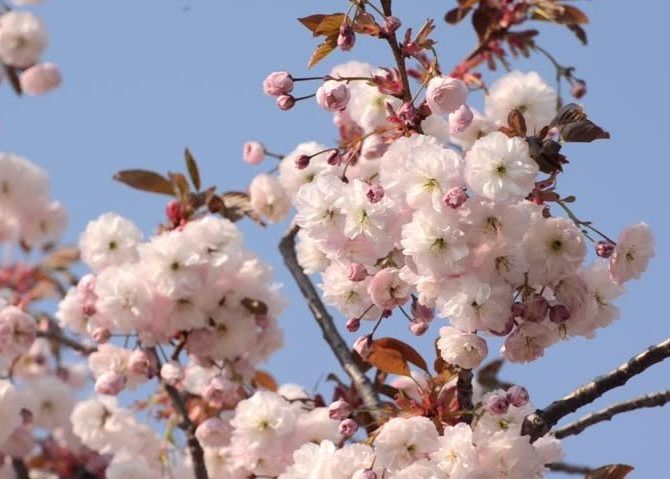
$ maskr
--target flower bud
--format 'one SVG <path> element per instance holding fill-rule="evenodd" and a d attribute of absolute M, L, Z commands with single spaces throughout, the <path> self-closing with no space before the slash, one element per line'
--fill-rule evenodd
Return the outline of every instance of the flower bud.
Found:
<path fill-rule="evenodd" d="M 419 110 L 410 102 L 404 102 L 398 110 L 397 114 L 400 119 L 407 125 L 417 125 L 421 120 L 421 116 Z"/>
<path fill-rule="evenodd" d="M 449 189 L 445 194 L 442 199 L 442 203 L 447 206 L 453 209 L 457 209 L 465 203 L 468 198 L 466 191 L 463 187 L 457 186 Z"/>
<path fill-rule="evenodd" d="M 255 165 L 262 162 L 265 156 L 265 148 L 261 143 L 253 141 L 245 143 L 243 147 L 243 160 L 249 164 Z"/>
<path fill-rule="evenodd" d="M 348 418 L 350 419 L 345 419 L 341 422 L 339 426 L 339 430 L 340 434 L 346 438 L 353 436 L 357 432 L 358 428 L 358 424 L 355 420 Z"/>
<path fill-rule="evenodd" d="M 434 318 L 434 309 L 430 307 L 426 306 L 422 304 L 417 301 L 412 303 L 412 313 L 414 321 L 427 322 L 431 322 Z"/>
<path fill-rule="evenodd" d="M 184 218 L 184 211 L 181 202 L 177 200 L 171 200 L 166 206 L 166 215 L 170 222 L 174 225 L 178 225 Z"/>
<path fill-rule="evenodd" d="M 466 84 L 461 80 L 448 76 L 436 76 L 429 81 L 426 91 L 426 100 L 432 112 L 436 114 L 447 114 L 456 111 L 459 107 L 465 103 L 468 95 L 468 89 Z"/>
<path fill-rule="evenodd" d="M 270 74 L 266 77 L 263 83 L 263 89 L 265 93 L 270 96 L 275 96 L 286 95 L 292 91 L 294 86 L 292 77 L 287 71 L 278 71 Z"/>
<path fill-rule="evenodd" d="M 360 319 L 358 318 L 351 318 L 347 320 L 346 325 L 346 329 L 350 332 L 357 332 L 360 327 Z"/>
<path fill-rule="evenodd" d="M 582 80 L 575 80 L 571 87 L 571 93 L 574 98 L 579 99 L 583 97 L 587 93 L 587 89 L 586 82 Z"/>
<path fill-rule="evenodd" d="M 328 413 L 330 418 L 336 420 L 340 420 L 344 419 L 348 417 L 352 414 L 353 410 L 352 406 L 347 402 L 343 400 L 337 400 L 330 404 L 328 408 Z"/>
<path fill-rule="evenodd" d="M 310 163 L 311 157 L 303 154 L 296 157 L 295 161 L 295 165 L 297 169 L 302 170 L 308 167 Z"/>
<path fill-rule="evenodd" d="M 91 332 L 91 336 L 94 342 L 98 344 L 103 344 L 109 341 L 111 337 L 111 333 L 108 329 L 104 328 L 96 328 Z"/>
<path fill-rule="evenodd" d="M 546 298 L 541 295 L 537 294 L 533 294 L 525 301 L 526 309 L 524 317 L 525 321 L 538 322 L 542 321 L 545 317 L 547 313 L 549 308 L 549 304 Z"/>
<path fill-rule="evenodd" d="M 204 389 L 202 395 L 203 399 L 215 407 L 229 406 L 233 405 L 239 400 L 238 387 L 237 385 L 224 376 L 219 375 L 212 378 Z"/>
<path fill-rule="evenodd" d="M 276 103 L 279 109 L 284 111 L 289 110 L 295 105 L 295 99 L 292 95 L 288 94 L 284 94 L 277 97 Z"/>
<path fill-rule="evenodd" d="M 137 350 L 132 351 L 129 357 L 128 362 L 128 369 L 131 373 L 148 377 L 150 373 L 150 367 L 151 363 L 149 357 L 146 352 L 140 349 L 135 349 Z"/>
<path fill-rule="evenodd" d="M 527 390 L 523 387 L 518 385 L 514 385 L 507 390 L 507 399 L 513 406 L 517 407 L 521 407 L 525 405 L 529 402 L 529 394 Z"/>
<path fill-rule="evenodd" d="M 384 20 L 384 24 L 382 26 L 381 30 L 386 36 L 390 36 L 394 33 L 400 28 L 401 24 L 401 20 L 394 16 L 386 16 Z"/>
<path fill-rule="evenodd" d="M 491 334 L 502 337 L 503 336 L 507 336 L 513 330 L 515 325 L 515 321 L 514 320 L 515 317 L 512 313 L 508 319 L 508 320 L 503 329 L 497 331 L 490 329 L 488 330 Z"/>
<path fill-rule="evenodd" d="M 372 351 L 372 340 L 370 335 L 367 335 L 360 337 L 355 341 L 354 346 L 354 350 L 364 359 L 368 358 Z"/>
<path fill-rule="evenodd" d="M 317 90 L 315 98 L 318 104 L 324 109 L 331 112 L 337 112 L 345 109 L 350 99 L 350 92 L 348 87 L 345 83 L 332 80 L 330 80 L 323 83 Z"/>
<path fill-rule="evenodd" d="M 524 303 L 518 302 L 516 302 L 512 304 L 511 310 L 513 317 L 521 317 L 525 316 L 527 308 L 527 307 Z"/>
<path fill-rule="evenodd" d="M 420 336 L 424 334 L 429 328 L 429 323 L 421 321 L 413 321 L 412 323 L 411 321 L 409 328 L 412 333 L 416 336 Z"/>
<path fill-rule="evenodd" d="M 95 314 L 97 310 L 95 304 L 88 303 L 83 305 L 82 309 L 82 313 L 86 316 L 91 316 Z"/>
<path fill-rule="evenodd" d="M 607 259 L 612 255 L 615 249 L 615 245 L 608 241 L 599 241 L 596 245 L 596 253 L 599 257 Z"/>
<path fill-rule="evenodd" d="M 348 51 L 352 49 L 354 45 L 356 40 L 355 35 L 353 28 L 349 24 L 345 22 L 340 26 L 339 33 L 337 40 L 337 46 L 343 51 Z"/>
<path fill-rule="evenodd" d="M 226 446 L 229 442 L 232 430 L 230 424 L 217 417 L 213 417 L 205 420 L 198 426 L 195 432 L 196 437 L 203 447 L 218 448 Z"/>
<path fill-rule="evenodd" d="M 26 70 L 21 74 L 20 79 L 21 88 L 23 92 L 29 95 L 41 95 L 53 90 L 60 85 L 62 80 L 60 71 L 56 65 L 52 63 L 47 63 L 43 64 L 38 64 L 31 67 Z"/>
<path fill-rule="evenodd" d="M 163 381 L 170 385 L 175 385 L 179 383 L 184 377 L 184 372 L 182 366 L 176 361 L 171 361 L 162 365 L 160 372 L 160 375 Z"/>
<path fill-rule="evenodd" d="M 120 393 L 126 385 L 126 377 L 121 373 L 114 371 L 107 371 L 98 377 L 95 384 L 95 391 L 100 394 L 114 396 Z"/>
<path fill-rule="evenodd" d="M 368 276 L 368 272 L 364 264 L 358 263 L 351 263 L 348 268 L 348 279 L 354 282 L 359 282 L 364 280 Z"/>
<path fill-rule="evenodd" d="M 506 395 L 493 394 L 486 399 L 485 406 L 486 409 L 491 415 L 498 416 L 506 414 L 509 407 L 510 403 Z"/>
<path fill-rule="evenodd" d="M 557 304 L 550 307 L 549 316 L 550 321 L 555 323 L 560 324 L 568 320 L 571 316 L 570 311 L 565 305 L 561 304 Z"/>
<path fill-rule="evenodd" d="M 366 195 L 368 199 L 371 203 L 377 203 L 383 199 L 384 195 L 384 190 L 382 186 L 378 184 L 371 184 L 368 188 Z"/>
<path fill-rule="evenodd" d="M 451 134 L 456 134 L 461 133 L 473 122 L 474 115 L 471 109 L 464 103 L 448 116 L 449 130 Z"/>
<path fill-rule="evenodd" d="M 340 150 L 334 149 L 330 151 L 329 151 L 327 155 L 326 156 L 326 161 L 329 165 L 333 166 L 337 166 L 341 164 L 342 162 L 342 156 L 339 151 Z"/>

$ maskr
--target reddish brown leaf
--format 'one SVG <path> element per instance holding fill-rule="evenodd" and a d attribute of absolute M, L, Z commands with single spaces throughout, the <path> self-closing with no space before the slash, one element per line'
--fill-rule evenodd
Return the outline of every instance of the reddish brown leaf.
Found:
<path fill-rule="evenodd" d="M 192 154 L 188 148 L 186 148 L 184 153 L 187 169 L 193 185 L 197 192 L 201 187 L 201 181 L 198 167 L 195 159 Z"/>
<path fill-rule="evenodd" d="M 277 383 L 273 376 L 268 373 L 261 370 L 257 370 L 252 380 L 255 387 L 269 390 L 275 392 L 277 391 L 278 387 Z"/>
<path fill-rule="evenodd" d="M 562 11 L 560 12 L 556 21 L 560 23 L 567 24 L 586 24 L 590 21 L 584 12 L 578 8 L 570 5 L 562 5 Z"/>
<path fill-rule="evenodd" d="M 173 186 L 173 190 L 176 196 L 181 199 L 185 200 L 190 192 L 190 188 L 188 182 L 183 174 L 179 173 L 168 173 L 168 176 Z"/>
<path fill-rule="evenodd" d="M 224 194 L 220 197 L 223 202 L 223 207 L 220 211 L 220 214 L 231 221 L 235 222 L 246 216 L 248 217 L 261 226 L 265 226 L 258 213 L 253 208 L 251 205 L 248 193 L 232 191 Z"/>
<path fill-rule="evenodd" d="M 335 13 L 327 15 L 319 14 L 297 19 L 312 32 L 314 36 L 330 36 L 339 33 L 339 28 L 346 19 L 346 15 L 343 13 Z"/>
<path fill-rule="evenodd" d="M 464 8 L 458 7 L 451 10 L 446 13 L 444 18 L 447 23 L 454 25 L 458 23 L 466 17 L 471 10 L 471 8 Z"/>
<path fill-rule="evenodd" d="M 133 188 L 144 191 L 174 196 L 174 189 L 170 180 L 155 172 L 147 170 L 137 169 L 131 170 L 124 170 L 115 174 L 113 178 L 117 181 L 121 182 Z"/>
<path fill-rule="evenodd" d="M 428 368 L 426 362 L 423 358 L 417 351 L 407 344 L 397 339 L 389 337 L 385 337 L 374 341 L 375 344 L 386 349 L 392 349 L 398 351 L 404 359 L 404 360 L 413 364 L 425 371 L 428 372 Z"/>
<path fill-rule="evenodd" d="M 610 465 L 601 467 L 593 471 L 586 476 L 585 479 L 625 479 L 628 475 L 634 468 L 629 465 L 618 464 L 614 465 Z"/>
<path fill-rule="evenodd" d="M 360 34 L 374 36 L 376 37 L 380 35 L 381 28 L 376 22 L 372 15 L 360 9 L 353 22 L 352 28 L 355 32 Z"/>
<path fill-rule="evenodd" d="M 481 7 L 474 11 L 472 18 L 472 23 L 475 30 L 479 38 L 480 44 L 485 40 L 491 24 L 492 23 L 492 19 L 485 9 L 481 8 Z"/>
<path fill-rule="evenodd" d="M 586 32 L 582 27 L 576 24 L 570 24 L 566 27 L 574 33 L 583 45 L 586 45 L 588 42 L 588 40 Z"/>
<path fill-rule="evenodd" d="M 317 47 L 310 58 L 308 62 L 308 68 L 311 68 L 317 64 L 322 60 L 329 54 L 337 47 L 337 34 L 329 36 L 320 44 Z"/>
<path fill-rule="evenodd" d="M 371 364 L 381 370 L 390 373 L 405 376 L 410 376 L 410 370 L 406 360 L 405 360 L 400 352 L 394 349 L 386 348 L 379 345 L 377 341 L 374 341 L 372 347 L 372 353 L 365 359 Z"/>

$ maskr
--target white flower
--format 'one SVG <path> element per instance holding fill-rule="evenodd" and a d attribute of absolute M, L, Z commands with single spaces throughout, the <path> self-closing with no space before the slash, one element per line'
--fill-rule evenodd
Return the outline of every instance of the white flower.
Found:
<path fill-rule="evenodd" d="M 371 278 L 369 277 L 362 281 L 356 282 L 351 281 L 348 277 L 348 268 L 345 264 L 338 262 L 332 262 L 325 270 L 322 277 L 323 283 L 319 285 L 323 291 L 323 299 L 326 304 L 336 307 L 347 317 L 359 317 L 372 305 L 372 301 L 368 293 L 367 288 Z M 364 317 L 364 319 L 377 319 L 381 311 L 377 308 L 373 307 Z"/>
<path fill-rule="evenodd" d="M 537 163 L 530 157 L 528 144 L 522 139 L 517 137 L 511 138 L 500 132 L 493 132 L 476 141 L 466 155 L 464 171 L 464 177 L 469 188 L 476 193 L 490 200 L 497 201 L 515 201 L 525 198 L 533 189 L 536 176 L 539 170 Z"/>
<path fill-rule="evenodd" d="M 137 248 L 142 235 L 138 228 L 130 221 L 114 213 L 110 212 L 102 215 L 94 221 L 89 222 L 85 230 L 80 237 L 79 244 L 83 261 L 94 271 L 100 271 L 104 268 L 111 265 L 119 265 L 136 261 L 137 257 Z"/>
<path fill-rule="evenodd" d="M 342 232 L 344 225 L 344 216 L 335 205 L 336 200 L 343 194 L 344 185 L 339 178 L 328 175 L 321 175 L 312 182 L 301 187 L 294 201 L 297 211 L 295 222 L 303 229 L 309 232 L 310 236 L 331 248 L 340 246 L 345 238 Z"/>
<path fill-rule="evenodd" d="M 272 222 L 279 222 L 285 219 L 290 211 L 291 203 L 286 191 L 277 178 L 267 174 L 258 174 L 252 181 L 249 187 L 251 205 L 255 211 Z"/>
<path fill-rule="evenodd" d="M 199 247 L 201 256 L 206 259 L 212 266 L 217 267 L 222 265 L 240 256 L 240 251 L 243 247 L 243 239 L 241 234 L 237 227 L 230 221 L 224 218 L 212 216 L 206 216 L 200 219 L 188 222 L 183 232 Z"/>
<path fill-rule="evenodd" d="M 486 472 L 486 477 L 492 479 L 538 479 L 544 476 L 544 469 L 539 456 L 534 447 L 530 444 L 528 436 L 516 436 L 502 432 L 495 434 L 482 444 L 478 444 L 479 462 L 481 470 Z"/>
<path fill-rule="evenodd" d="M 536 360 L 543 355 L 545 349 L 558 341 L 559 338 L 556 332 L 545 323 L 524 322 L 517 326 L 514 330 L 507 338 L 504 345 L 501 350 L 505 358 L 511 362 L 524 363 Z"/>
<path fill-rule="evenodd" d="M 444 473 L 431 462 L 427 460 L 420 460 L 405 468 L 390 475 L 388 479 L 447 479 Z"/>
<path fill-rule="evenodd" d="M 61 427 L 67 427 L 70 422 L 70 415 L 75 403 L 74 390 L 64 382 L 54 376 L 44 376 L 30 381 L 27 386 L 24 392 L 27 403 L 26 407 L 32 412 L 35 426 L 44 428 L 50 430 Z"/>
<path fill-rule="evenodd" d="M 549 124 L 556 112 L 557 104 L 557 93 L 545 83 L 537 72 L 522 73 L 518 71 L 514 71 L 499 79 L 490 86 L 489 93 L 485 98 L 487 116 L 499 124 L 507 124 L 507 118 L 512 109 L 518 109 L 523 114 L 529 134 L 537 133 L 543 127 Z"/>
<path fill-rule="evenodd" d="M 439 332 L 440 336 L 436 344 L 442 358 L 448 363 L 466 369 L 472 369 L 480 365 L 486 357 L 488 353 L 488 348 L 485 340 L 474 334 L 463 332 L 456 328 L 450 327 L 442 327 Z"/>
<path fill-rule="evenodd" d="M 108 479 L 126 479 L 130 478 L 145 479 L 160 479 L 163 477 L 161 473 L 151 468 L 144 459 L 136 457 L 128 460 L 114 461 L 106 468 L 105 477 Z"/>
<path fill-rule="evenodd" d="M 301 143 L 291 152 L 284 157 L 279 164 L 279 180 L 281 184 L 285 189 L 291 200 L 294 200 L 297 193 L 301 186 L 311 182 L 323 171 L 331 168 L 325 161 L 326 154 L 324 153 L 312 157 L 307 167 L 303 169 L 297 169 L 295 162 L 300 155 L 312 155 L 328 149 L 325 146 L 315 142 Z"/>
<path fill-rule="evenodd" d="M 439 446 L 437 430 L 431 420 L 425 417 L 416 416 L 409 418 L 395 417 L 383 425 L 374 443 L 379 464 L 393 472 L 405 468 L 417 460 L 437 450 Z"/>
<path fill-rule="evenodd" d="M 330 261 L 324 251 L 319 247 L 319 243 L 308 234 L 306 230 L 300 229 L 297 235 L 296 251 L 298 262 L 306 274 L 312 274 L 324 271 L 327 266 L 329 265 Z"/>
<path fill-rule="evenodd" d="M 47 45 L 47 36 L 45 28 L 41 20 L 32 13 L 23 11 L 10 11 L 0 16 L 0 61 L 9 65 L 21 68 L 29 67 L 38 62 L 41 55 Z"/>
<path fill-rule="evenodd" d="M 610 260 L 610 273 L 614 281 L 618 283 L 622 283 L 632 279 L 639 279 L 641 275 L 646 269 L 650 260 L 654 255 L 654 238 L 648 225 L 644 223 L 629 227 L 623 230 L 618 239 L 613 253 Z"/>
<path fill-rule="evenodd" d="M 254 395 L 238 404 L 235 410 L 235 416 L 230 422 L 235 429 L 234 436 L 240 436 L 254 443 L 262 443 L 269 438 L 277 438 L 284 437 L 293 432 L 296 422 L 296 416 L 291 404 L 280 396 L 270 391 L 257 391 Z"/>
<path fill-rule="evenodd" d="M 25 219 L 22 228 L 22 239 L 28 244 L 32 246 L 38 246 L 56 243 L 60 238 L 66 228 L 68 217 L 67 212 L 63 206 L 58 202 L 48 202 L 39 208 L 32 214 Z"/>
<path fill-rule="evenodd" d="M 3 427 L 0 427 L 0 444 L 4 443 L 14 430 L 22 424 L 21 410 L 24 406 L 21 396 L 14 386 L 8 381 L 0 379 L 0 423 Z"/>
<path fill-rule="evenodd" d="M 330 441 L 323 441 L 319 444 L 309 442 L 303 445 L 293 453 L 293 463 L 284 473 L 279 476 L 279 479 L 333 479 L 334 477 L 331 471 L 332 464 L 336 449 L 335 445 Z"/>
<path fill-rule="evenodd" d="M 359 235 L 365 236 L 371 239 L 381 238 L 385 234 L 386 221 L 390 214 L 390 200 L 386 197 L 375 203 L 370 202 L 366 195 L 368 185 L 356 178 L 343 193 L 341 197 L 336 201 L 335 205 L 341 209 L 345 216 L 344 234 L 349 238 L 353 239 Z"/>
<path fill-rule="evenodd" d="M 25 220 L 29 216 L 39 210 L 48 203 L 49 185 L 47 176 L 45 171 L 20 156 L 9 153 L 0 153 L 0 207 L 7 209 L 20 220 Z M 10 13 L 0 16 L 0 25 L 2 25 L 2 19 Z"/>
<path fill-rule="evenodd" d="M 439 437 L 439 446 L 437 450 L 431 453 L 430 457 L 439 469 L 447 473 L 450 479 L 469 479 L 470 475 L 477 467 L 477 453 L 473 444 L 472 429 L 467 425 L 462 422 L 454 426 L 449 426 L 445 428 L 443 436 Z"/>

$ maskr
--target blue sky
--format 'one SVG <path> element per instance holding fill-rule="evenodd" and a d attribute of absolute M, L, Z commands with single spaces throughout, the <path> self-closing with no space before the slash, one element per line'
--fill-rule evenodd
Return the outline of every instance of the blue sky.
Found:
<path fill-rule="evenodd" d="M 328 144 L 337 138 L 329 116 L 310 101 L 289 112 L 279 112 L 259 88 L 267 72 L 283 68 L 302 76 L 315 42 L 295 18 L 314 13 L 327 13 L 344 10 L 345 0 L 287 1 L 158 0 L 101 2 L 78 0 L 62 2 L 47 1 L 35 10 L 47 22 L 52 42 L 45 57 L 60 64 L 65 78 L 63 88 L 43 98 L 15 98 L 5 83 L 0 90 L 0 149 L 22 154 L 50 172 L 53 196 L 63 202 L 72 214 L 66 240 L 74 242 L 87 221 L 110 209 L 124 214 L 150 233 L 163 211 L 163 198 L 132 191 L 110 180 L 115 171 L 139 166 L 165 172 L 183 168 L 182 151 L 188 145 L 200 163 L 204 182 L 224 189 L 244 189 L 254 175 L 271 167 L 271 161 L 253 169 L 241 161 L 242 142 L 252 139 L 263 141 L 272 151 L 289 152 L 296 143 L 313 139 Z M 577 3 L 591 18 L 589 47 L 583 48 L 571 34 L 555 26 L 542 25 L 541 45 L 553 52 L 560 62 L 577 67 L 577 76 L 587 79 L 590 93 L 582 100 L 592 118 L 612 133 L 611 141 L 565 147 L 571 162 L 561 183 L 563 193 L 577 195 L 576 211 L 615 237 L 624 225 L 644 220 L 655 230 L 658 252 L 646 277 L 630 285 L 628 294 L 620 300 L 621 319 L 591 341 L 575 340 L 551 348 L 543 359 L 525 367 L 505 367 L 504 378 L 527 386 L 536 405 L 540 407 L 620 363 L 647 346 L 670 336 L 670 321 L 665 306 L 666 283 L 662 275 L 670 269 L 669 241 L 670 169 L 666 145 L 670 74 L 666 48 L 670 39 L 665 23 L 670 13 L 669 2 L 617 2 L 600 0 Z M 276 245 L 287 224 L 275 225 L 263 230 L 248 222 L 241 224 L 251 248 L 272 264 L 291 302 L 281 321 L 286 333 L 286 347 L 268 366 L 281 381 L 301 383 L 311 389 L 320 377 L 337 366 L 277 255 Z M 633 478 L 658 477 L 657 471 L 667 470 L 665 426 L 670 418 L 670 410 L 655 409 L 627 414 L 564 442 L 571 461 L 592 465 L 622 462 L 637 466 Z M 456 2 L 396 0 L 396 13 L 407 26 L 419 27 L 426 17 L 436 17 L 438 48 L 442 65 L 452 65 L 475 44 L 469 26 L 448 27 L 440 18 Z M 670 364 L 661 365 L 597 402 L 597 406 L 666 388 L 670 385 Z M 356 59 L 389 66 L 392 58 L 381 42 L 361 38 L 352 53 L 335 53 L 314 71 L 322 74 L 339 62 Z M 520 70 L 536 69 L 553 79 L 551 66 L 541 58 L 513 63 Z M 436 328 L 418 343 L 428 353 Z M 403 327 L 390 324 L 386 332 L 408 338 Z"/>

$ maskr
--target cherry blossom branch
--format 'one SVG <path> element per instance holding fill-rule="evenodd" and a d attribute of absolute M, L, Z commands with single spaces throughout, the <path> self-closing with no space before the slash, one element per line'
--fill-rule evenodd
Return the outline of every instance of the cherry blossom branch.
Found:
<path fill-rule="evenodd" d="M 29 479 L 30 475 L 26 465 L 24 461 L 20 458 L 12 458 L 12 465 L 17 479 Z"/>
<path fill-rule="evenodd" d="M 373 417 L 378 420 L 382 407 L 381 402 L 371 383 L 355 362 L 350 349 L 338 331 L 331 316 L 327 311 L 313 284 L 298 262 L 295 247 L 295 238 L 299 229 L 297 225 L 292 227 L 280 242 L 279 249 L 286 265 L 297 284 L 323 334 L 325 340 L 337 358 L 341 366 L 348 375 L 358 391 L 365 406 Z"/>
<path fill-rule="evenodd" d="M 410 102 L 412 98 L 407 71 L 406 69 L 405 60 L 398 43 L 396 34 L 395 32 L 385 37 L 391 49 L 398 68 L 403 86 L 403 100 L 406 102 Z M 381 0 L 383 14 L 387 17 L 392 16 L 392 0 Z"/>
<path fill-rule="evenodd" d="M 180 417 L 180 427 L 184 432 L 193 465 L 194 475 L 196 479 L 209 479 L 208 473 L 205 465 L 203 449 L 195 435 L 196 426 L 194 425 L 189 416 L 187 407 L 185 402 L 179 391 L 173 386 L 165 382 L 159 377 L 162 385 Z M 155 348 L 150 348 L 158 364 L 159 372 L 161 368 L 161 361 L 158 352 Z"/>
<path fill-rule="evenodd" d="M 473 416 L 471 412 L 474 408 L 473 401 L 473 385 L 472 387 L 473 374 L 471 369 L 460 369 L 458 373 L 457 386 L 457 395 L 460 409 L 467 412 L 463 416 L 464 421 L 468 424 L 472 423 Z"/>
<path fill-rule="evenodd" d="M 549 464 L 545 467 L 554 472 L 561 472 L 566 474 L 583 475 L 591 473 L 594 469 L 587 466 L 576 465 L 562 462 Z"/>
<path fill-rule="evenodd" d="M 670 357 L 670 338 L 650 348 L 634 357 L 614 370 L 575 390 L 563 398 L 552 403 L 543 410 L 537 410 L 525 418 L 522 427 L 522 434 L 529 435 L 531 443 L 548 433 L 562 418 L 597 399 L 610 390 L 623 385 L 631 378 L 641 373 L 650 367 Z"/>
<path fill-rule="evenodd" d="M 644 408 L 660 407 L 670 402 L 670 390 L 666 390 L 660 392 L 639 397 L 631 400 L 618 403 L 612 405 L 599 411 L 589 414 L 580 419 L 553 431 L 553 435 L 559 439 L 578 434 L 587 428 L 598 423 L 611 420 L 616 415 L 626 412 Z"/>
<path fill-rule="evenodd" d="M 69 337 L 65 336 L 58 332 L 53 330 L 46 331 L 37 331 L 37 337 L 46 339 L 60 343 L 60 344 L 80 353 L 84 355 L 89 355 L 98 350 L 95 346 L 86 346 Z"/>

